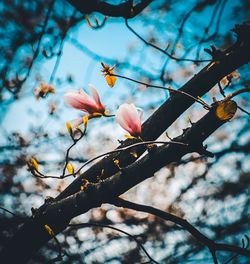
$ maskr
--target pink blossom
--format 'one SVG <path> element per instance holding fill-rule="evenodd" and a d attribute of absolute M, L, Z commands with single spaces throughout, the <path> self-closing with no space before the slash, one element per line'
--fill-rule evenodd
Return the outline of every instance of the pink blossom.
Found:
<path fill-rule="evenodd" d="M 130 104 L 124 103 L 126 104 L 122 104 L 117 111 L 116 115 L 116 119 L 122 128 L 129 132 L 131 136 L 139 136 L 141 133 L 141 125 L 142 112 L 140 115 L 134 104 Z"/>
<path fill-rule="evenodd" d="M 65 103 L 74 108 L 82 111 L 87 113 L 91 116 L 96 113 L 103 114 L 104 114 L 105 110 L 105 106 L 101 103 L 99 95 L 97 91 L 94 87 L 93 85 L 89 84 L 92 93 L 92 97 L 85 92 L 84 90 L 69 92 L 64 95 Z"/>

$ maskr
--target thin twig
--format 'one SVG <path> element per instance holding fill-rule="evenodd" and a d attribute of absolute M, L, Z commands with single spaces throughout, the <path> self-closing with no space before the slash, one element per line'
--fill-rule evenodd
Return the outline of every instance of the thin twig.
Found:
<path fill-rule="evenodd" d="M 12 215 L 17 218 L 20 218 L 18 215 L 5 208 L 0 206 L 0 209 Z"/>
<path fill-rule="evenodd" d="M 224 98 L 226 97 L 225 93 L 221 85 L 220 80 L 218 83 L 219 90 L 221 94 Z"/>
<path fill-rule="evenodd" d="M 225 99 L 226 100 L 230 100 L 234 97 L 238 95 L 243 93 L 250 92 L 250 88 L 244 88 L 240 89 L 228 95 L 227 96 Z"/>
<path fill-rule="evenodd" d="M 178 34 L 175 39 L 171 49 L 170 54 L 173 54 L 175 51 L 177 45 L 182 35 L 184 27 L 185 24 L 191 15 L 195 10 L 196 9 L 198 4 L 196 3 L 185 15 L 178 30 Z M 164 77 L 164 73 L 165 75 L 166 68 L 171 58 L 168 57 L 163 66 L 161 72 L 160 78 L 163 82 L 163 83 L 165 82 Z"/>
<path fill-rule="evenodd" d="M 95 157 L 89 160 L 84 164 L 81 166 L 77 172 L 77 173 L 81 171 L 80 170 L 88 164 L 94 161 L 95 160 L 108 155 L 121 152 L 121 151 L 125 151 L 130 149 L 134 147 L 141 146 L 149 145 L 154 144 L 175 144 L 185 146 L 189 146 L 186 144 L 181 142 L 169 141 L 168 142 L 164 141 L 142 141 L 144 142 L 140 142 L 124 147 L 111 151 L 105 153 Z"/>
<path fill-rule="evenodd" d="M 215 250 L 211 249 L 210 248 L 211 256 L 212 254 L 214 264 L 218 264 L 218 261 Z"/>
<path fill-rule="evenodd" d="M 206 27 L 205 27 L 201 38 L 199 42 L 197 47 L 196 58 L 200 57 L 199 56 L 200 50 L 201 48 L 201 44 L 205 42 L 206 40 L 207 30 L 211 28 L 213 23 L 215 19 L 221 3 L 222 3 L 222 0 L 219 0 L 216 4 L 214 10 L 211 15 L 209 22 Z M 223 11 L 223 9 L 220 10 Z M 212 36 L 211 34 L 210 38 Z M 209 39 L 208 37 L 207 39 Z"/>
<path fill-rule="evenodd" d="M 69 29 L 70 29 L 71 23 L 71 22 L 74 18 L 77 12 L 77 9 L 74 9 L 73 13 L 70 18 L 66 26 L 66 28 L 60 42 L 59 49 L 59 53 L 58 51 L 57 56 L 55 64 L 50 77 L 49 82 L 51 84 L 53 83 L 56 73 L 60 63 L 61 57 L 63 53 L 62 52 L 66 37 Z"/>
<path fill-rule="evenodd" d="M 52 237 L 56 243 L 57 247 L 58 253 L 57 257 L 54 258 L 49 261 L 49 263 L 54 263 L 58 261 L 62 261 L 63 260 L 63 256 L 69 256 L 67 252 L 65 251 L 67 250 L 63 250 L 61 245 L 59 241 L 54 233 L 54 232 L 49 226 L 47 227 L 51 229 L 51 231 L 50 232 L 46 231 L 48 232 L 51 237 L 52 235 Z"/>
<path fill-rule="evenodd" d="M 116 227 L 115 227 L 108 225 L 97 223 L 83 223 L 79 224 L 69 224 L 68 227 L 75 228 L 82 228 L 94 226 L 95 227 L 109 228 L 122 233 L 128 236 L 134 240 L 139 246 L 147 256 L 150 260 L 150 261 L 154 263 L 159 264 L 158 262 L 151 257 L 145 248 L 137 238 L 133 235 Z"/>
<path fill-rule="evenodd" d="M 147 41 L 140 35 L 130 26 L 129 27 L 128 21 L 129 20 L 125 19 L 125 23 L 128 29 L 136 36 L 145 44 L 148 46 L 150 46 L 158 50 L 172 59 L 178 61 L 187 61 L 196 63 L 203 62 L 210 62 L 213 60 L 204 59 L 206 60 L 200 60 L 185 58 L 178 58 L 174 56 L 170 53 L 169 53 L 165 50 L 162 49 L 154 44 L 151 43 Z"/>
<path fill-rule="evenodd" d="M 242 237 L 242 248 L 248 249 L 246 248 L 248 248 L 250 244 L 250 240 L 248 236 L 245 234 L 243 239 Z M 229 263 L 238 256 L 239 256 L 239 254 L 235 254 L 227 260 L 224 264 L 228 264 Z M 245 240 L 246 238 L 246 242 L 245 244 Z"/>
<path fill-rule="evenodd" d="M 176 144 L 184 146 L 189 146 L 186 144 L 181 142 L 171 141 L 165 142 L 167 141 L 146 141 L 142 142 L 139 142 L 128 146 L 111 151 L 101 154 L 87 161 L 74 173 L 69 174 L 60 176 L 46 175 L 43 174 L 39 171 L 34 168 L 35 173 L 38 173 L 36 174 L 32 174 L 36 177 L 41 178 L 46 178 L 63 179 L 70 176 L 74 176 L 78 174 L 85 166 L 98 159 L 105 156 L 112 154 L 117 153 L 128 150 L 134 147 L 141 146 L 149 145 L 154 144 Z"/>
<path fill-rule="evenodd" d="M 166 90 L 173 93 L 178 93 L 186 96 L 201 104 L 206 110 L 208 110 L 212 107 L 206 103 L 202 100 L 195 97 L 190 94 L 180 90 L 176 90 L 172 88 L 168 87 L 161 86 L 159 85 L 155 85 L 147 83 L 133 79 L 129 77 L 123 76 L 124 75 L 113 74 L 109 73 L 108 75 L 112 76 L 116 76 L 116 77 L 125 79 L 139 84 L 145 85 L 146 87 L 150 87 L 159 89 Z"/>
<path fill-rule="evenodd" d="M 85 137 L 86 131 L 86 126 L 83 132 L 81 130 L 81 136 L 78 138 L 77 139 L 73 138 L 72 134 L 71 137 L 73 141 L 73 144 L 67 149 L 65 158 L 65 162 L 62 175 L 60 178 L 64 177 L 65 176 L 65 172 L 69 161 L 69 157 L 70 151 L 78 142 L 79 141 L 83 138 L 84 135 Z"/>
<path fill-rule="evenodd" d="M 32 58 L 28 67 L 28 70 L 24 78 L 20 80 L 17 74 L 17 82 L 15 82 L 16 88 L 18 88 L 20 89 L 22 85 L 27 79 L 29 76 L 32 69 L 34 63 L 39 54 L 40 47 L 42 40 L 43 36 L 45 33 L 45 32 L 49 19 L 53 6 L 56 0 L 51 0 L 50 4 L 49 5 L 48 9 L 41 32 L 39 36 L 37 46 L 35 50 Z"/>
<path fill-rule="evenodd" d="M 226 96 L 224 100 L 230 100 L 234 97 L 235 97 L 240 94 L 248 92 L 250 92 L 250 88 L 243 88 L 241 89 L 240 89 Z M 250 115 L 250 112 L 249 112 L 241 107 L 239 106 L 237 106 L 238 110 L 239 108 L 240 110 L 248 115 Z"/>
<path fill-rule="evenodd" d="M 246 110 L 239 106 L 237 106 L 238 110 L 239 108 L 240 110 L 248 115 L 250 115 L 250 112 Z"/>

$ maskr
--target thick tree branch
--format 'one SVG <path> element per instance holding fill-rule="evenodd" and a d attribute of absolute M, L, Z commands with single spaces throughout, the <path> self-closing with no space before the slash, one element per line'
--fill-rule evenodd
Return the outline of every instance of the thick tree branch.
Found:
<path fill-rule="evenodd" d="M 182 87 L 180 90 L 195 97 L 201 96 L 205 94 L 217 84 L 219 80 L 244 64 L 250 62 L 250 45 L 249 41 L 242 42 L 238 40 L 236 44 L 231 47 L 224 52 L 219 61 L 210 63 L 205 67 Z M 181 94 L 172 94 L 169 99 L 154 112 L 144 123 L 142 129 L 142 137 L 144 141 L 155 140 L 184 112 L 194 103 L 194 100 Z M 120 163 L 123 167 L 135 161 L 135 158 L 125 153 L 120 154 L 116 154 L 106 157 L 94 165 L 86 171 L 64 190 L 56 199 L 58 200 L 78 192 L 82 183 L 82 179 L 86 179 L 91 182 L 97 182 L 98 177 L 104 170 L 103 178 L 108 177 L 117 172 L 118 169 L 113 162 L 114 159 L 119 159 Z M 133 140 L 126 140 L 118 147 L 123 147 L 135 143 Z M 146 147 L 141 147 L 137 152 L 138 157 L 145 151 Z M 241 39 L 244 39 L 244 34 L 241 32 Z M 244 23 L 242 27 L 246 27 Z"/>
<path fill-rule="evenodd" d="M 74 6 L 77 10 L 84 14 L 88 14 L 94 12 L 98 12 L 104 15 L 114 17 L 132 18 L 139 14 L 145 8 L 153 1 L 151 0 L 142 0 L 137 4 L 134 7 L 132 1 L 129 0 L 117 5 L 111 4 L 104 1 L 94 0 L 83 0 L 85 1 L 77 0 L 67 0 L 70 4 Z"/>

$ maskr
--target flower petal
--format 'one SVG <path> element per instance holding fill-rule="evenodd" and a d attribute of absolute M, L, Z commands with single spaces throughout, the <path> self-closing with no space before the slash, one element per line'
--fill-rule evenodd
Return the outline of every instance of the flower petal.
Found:
<path fill-rule="evenodd" d="M 116 116 L 116 120 L 117 122 L 122 128 L 130 133 L 132 132 L 129 126 L 127 121 L 124 116 L 123 109 L 120 107 L 117 111 Z"/>
<path fill-rule="evenodd" d="M 97 104 L 101 104 L 100 98 L 98 93 L 96 89 L 92 84 L 88 84 L 89 87 L 92 93 L 93 97 L 93 98 Z"/>
<path fill-rule="evenodd" d="M 94 100 L 85 92 L 83 91 L 79 91 L 81 92 L 69 92 L 64 95 L 65 103 L 74 108 L 80 110 L 90 113 L 97 112 L 98 110 L 98 106 Z"/>
<path fill-rule="evenodd" d="M 121 126 L 123 128 L 128 131 L 131 135 L 137 135 L 141 134 L 141 119 L 138 112 L 136 108 L 133 104 L 129 104 L 125 103 L 126 104 L 121 105 L 117 111 L 116 115 L 116 119 L 117 121 Z"/>

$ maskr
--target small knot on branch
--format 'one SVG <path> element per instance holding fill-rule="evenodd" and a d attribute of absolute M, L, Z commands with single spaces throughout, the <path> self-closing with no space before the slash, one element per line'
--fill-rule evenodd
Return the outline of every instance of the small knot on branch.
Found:
<path fill-rule="evenodd" d="M 205 156 L 213 158 L 214 156 L 215 155 L 211 152 L 207 150 L 207 145 L 201 145 L 197 152 L 201 155 L 205 155 Z"/>
<path fill-rule="evenodd" d="M 235 34 L 236 32 L 237 37 L 240 42 L 249 43 L 250 41 L 250 37 L 249 39 L 250 33 L 250 21 L 248 21 L 242 24 L 236 24 L 233 30 L 232 28 L 232 30 Z"/>
<path fill-rule="evenodd" d="M 215 61 L 219 61 L 222 57 L 224 53 L 220 50 L 215 47 L 214 45 L 210 45 L 210 48 L 212 49 L 205 48 L 204 51 L 208 53 L 213 59 Z"/>

